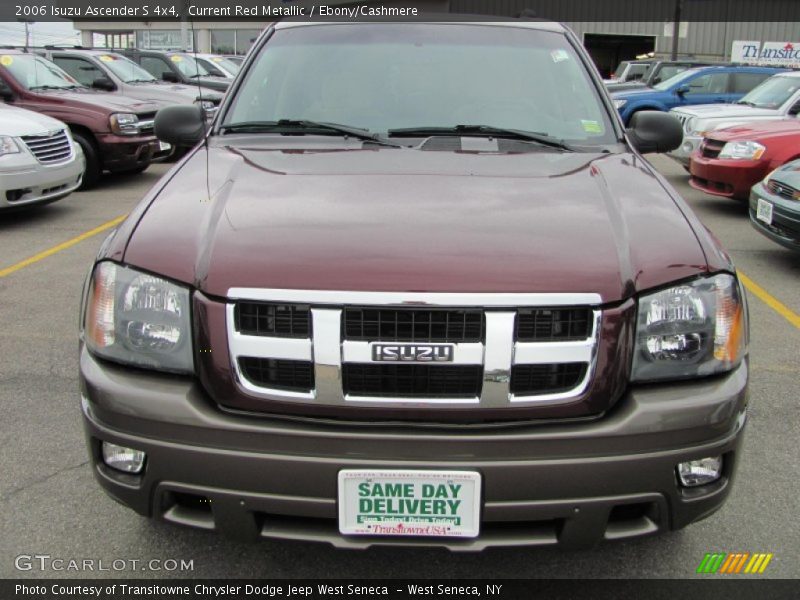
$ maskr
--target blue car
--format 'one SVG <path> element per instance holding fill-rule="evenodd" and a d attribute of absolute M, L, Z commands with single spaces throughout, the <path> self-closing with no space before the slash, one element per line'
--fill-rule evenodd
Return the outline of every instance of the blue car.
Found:
<path fill-rule="evenodd" d="M 732 103 L 737 101 L 756 86 L 773 75 L 787 70 L 782 68 L 746 66 L 711 66 L 685 70 L 677 75 L 650 88 L 626 91 L 610 94 L 626 126 L 634 113 L 641 110 L 653 110 L 666 111 L 679 106 L 703 104 Z"/>

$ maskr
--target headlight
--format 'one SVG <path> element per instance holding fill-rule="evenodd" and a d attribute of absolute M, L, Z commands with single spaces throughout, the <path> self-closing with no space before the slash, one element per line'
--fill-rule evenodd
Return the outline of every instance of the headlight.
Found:
<path fill-rule="evenodd" d="M 620 109 L 624 107 L 627 103 L 627 100 L 623 99 L 615 99 L 617 100 L 613 100 L 614 105 L 616 109 Z"/>
<path fill-rule="evenodd" d="M 189 289 L 152 275 L 146 274 L 108 262 L 100 262 L 95 269 L 88 292 L 84 326 L 84 336 L 88 349 L 98 356 L 119 362 L 176 372 L 193 372 L 193 356 L 191 334 Z"/>
<path fill-rule="evenodd" d="M 696 131 L 695 126 L 697 122 L 697 117 L 690 117 L 685 121 L 684 126 L 684 132 L 694 133 Z"/>
<path fill-rule="evenodd" d="M 756 142 L 748 141 L 743 141 L 739 142 L 727 142 L 719 154 L 719 158 L 751 160 L 757 160 L 762 156 L 766 149 L 766 147 Z"/>
<path fill-rule="evenodd" d="M 0 136 L 0 156 L 10 154 L 19 153 L 20 151 L 19 147 L 12 136 Z"/>
<path fill-rule="evenodd" d="M 139 133 L 139 129 L 138 125 L 139 121 L 137 115 L 126 113 L 117 113 L 110 116 L 110 127 L 112 132 L 122 135 L 135 135 Z"/>
<path fill-rule="evenodd" d="M 745 352 L 746 338 L 746 317 L 742 295 L 737 281 L 732 275 L 722 274 L 677 286 L 642 297 L 639 301 L 636 345 L 631 378 L 636 381 L 649 381 L 698 377 L 731 370 L 739 364 Z"/>

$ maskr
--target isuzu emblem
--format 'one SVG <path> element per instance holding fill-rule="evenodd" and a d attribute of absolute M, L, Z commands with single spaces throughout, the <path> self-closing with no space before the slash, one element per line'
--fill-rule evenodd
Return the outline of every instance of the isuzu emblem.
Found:
<path fill-rule="evenodd" d="M 372 360 L 378 362 L 452 362 L 454 359 L 454 344 L 372 344 Z"/>

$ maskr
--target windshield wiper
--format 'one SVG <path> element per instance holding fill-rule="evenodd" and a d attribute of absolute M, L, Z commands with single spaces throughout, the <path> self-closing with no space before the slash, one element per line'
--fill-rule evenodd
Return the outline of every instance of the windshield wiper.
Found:
<path fill-rule="evenodd" d="M 464 135 L 468 136 L 475 135 L 522 140 L 537 143 L 544 146 L 570 151 L 575 151 L 572 147 L 562 140 L 541 132 L 532 132 L 514 129 L 503 128 L 486 125 L 457 125 L 453 127 L 424 127 L 393 129 L 388 130 L 389 136 L 402 137 L 418 137 Z"/>
<path fill-rule="evenodd" d="M 740 100 L 736 102 L 736 104 L 747 105 L 747 106 L 756 107 L 756 103 L 749 101 Z"/>
<path fill-rule="evenodd" d="M 127 81 L 127 83 L 150 83 L 159 80 L 153 79 L 135 79 Z"/>
<path fill-rule="evenodd" d="M 355 127 L 333 123 L 304 120 L 282 119 L 277 121 L 257 121 L 237 123 L 221 126 L 221 132 L 242 133 L 269 133 L 298 134 L 341 135 L 355 138 L 391 147 L 402 147 L 398 144 L 395 144 L 381 138 L 376 134 L 371 133 L 367 130 Z"/>
<path fill-rule="evenodd" d="M 63 86 L 43 85 L 36 86 L 32 86 L 27 89 L 32 90 L 55 90 L 74 89 L 80 86 L 72 85 Z"/>

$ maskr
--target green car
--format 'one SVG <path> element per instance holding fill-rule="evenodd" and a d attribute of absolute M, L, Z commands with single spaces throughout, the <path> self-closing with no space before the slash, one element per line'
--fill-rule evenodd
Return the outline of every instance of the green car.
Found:
<path fill-rule="evenodd" d="M 749 214 L 752 225 L 762 234 L 787 248 L 800 252 L 800 160 L 795 160 L 784 165 L 773 171 L 761 182 L 751 189 Z"/>

